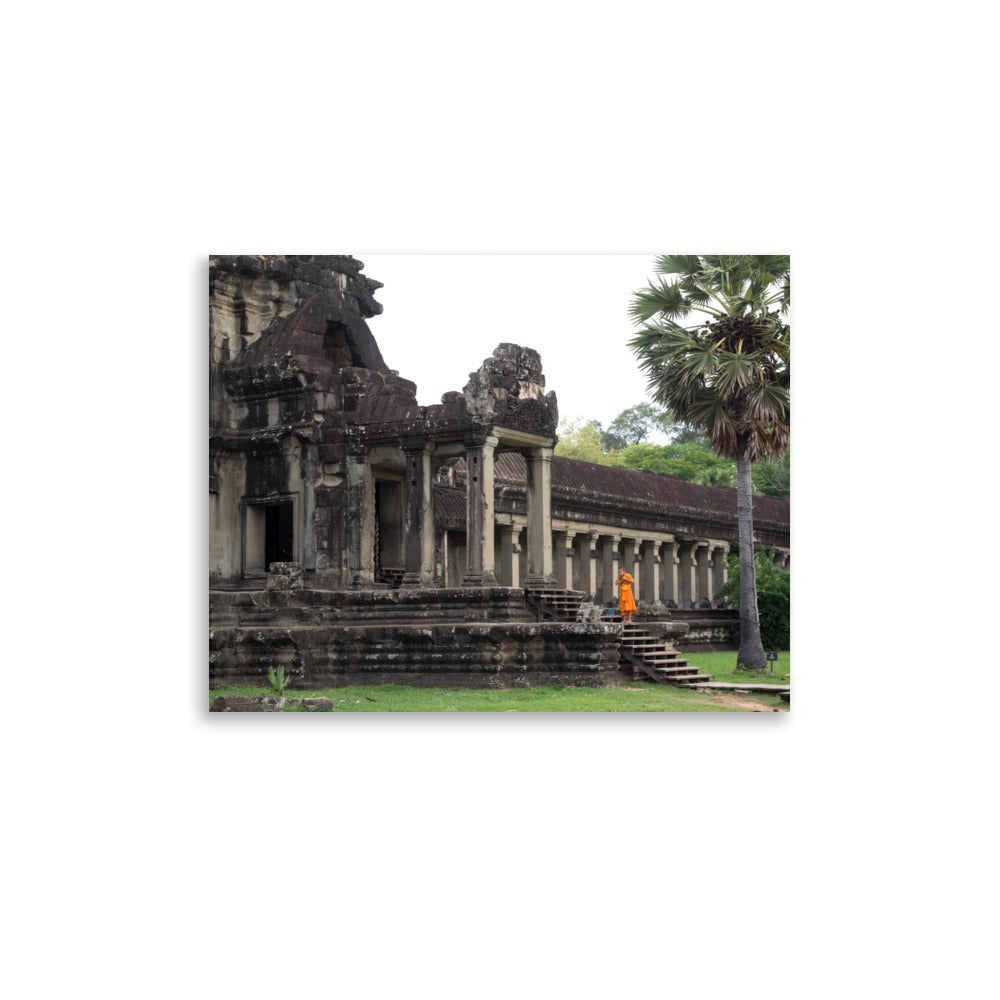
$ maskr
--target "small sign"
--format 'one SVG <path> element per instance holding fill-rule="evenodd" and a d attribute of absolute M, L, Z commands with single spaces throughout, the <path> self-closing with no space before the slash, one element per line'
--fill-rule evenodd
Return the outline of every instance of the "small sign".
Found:
<path fill-rule="evenodd" d="M 779 655 L 775 652 L 767 652 L 766 655 L 766 659 L 770 665 L 770 671 L 772 675 L 774 672 L 774 668 L 773 664 L 777 659 Z"/>

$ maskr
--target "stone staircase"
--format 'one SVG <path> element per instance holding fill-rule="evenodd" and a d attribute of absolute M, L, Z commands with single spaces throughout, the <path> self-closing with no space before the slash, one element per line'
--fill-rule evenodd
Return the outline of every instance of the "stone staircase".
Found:
<path fill-rule="evenodd" d="M 537 620 L 576 621 L 580 606 L 585 596 L 584 592 L 555 588 L 526 588 L 524 592 L 526 605 L 538 615 Z"/>
<path fill-rule="evenodd" d="M 620 650 L 620 657 L 623 663 L 632 667 L 633 677 L 644 675 L 660 683 L 670 683 L 681 686 L 689 686 L 707 683 L 712 679 L 710 675 L 702 675 L 675 651 L 668 641 L 655 637 L 651 632 L 634 624 L 625 624 L 623 628 Z M 620 624 L 623 618 L 618 614 L 603 617 L 602 622 Z"/>

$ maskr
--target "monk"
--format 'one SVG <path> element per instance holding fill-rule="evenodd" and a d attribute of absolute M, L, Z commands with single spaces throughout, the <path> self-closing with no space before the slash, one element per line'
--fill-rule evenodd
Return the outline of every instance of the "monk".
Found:
<path fill-rule="evenodd" d="M 631 624 L 633 615 L 636 610 L 636 604 L 633 594 L 634 578 L 621 568 L 616 579 L 616 584 L 619 588 L 619 602 L 620 612 L 624 624 Z"/>

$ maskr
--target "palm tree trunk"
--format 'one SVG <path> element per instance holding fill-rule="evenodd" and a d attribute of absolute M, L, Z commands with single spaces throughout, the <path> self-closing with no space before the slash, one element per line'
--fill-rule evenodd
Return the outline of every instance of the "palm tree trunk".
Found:
<path fill-rule="evenodd" d="M 738 665 L 760 670 L 766 668 L 766 658 L 761 639 L 756 589 L 756 570 L 753 537 L 751 463 L 747 454 L 749 435 L 741 435 L 738 440 L 737 469 L 737 505 L 740 567 L 740 638 L 738 654 Z"/>

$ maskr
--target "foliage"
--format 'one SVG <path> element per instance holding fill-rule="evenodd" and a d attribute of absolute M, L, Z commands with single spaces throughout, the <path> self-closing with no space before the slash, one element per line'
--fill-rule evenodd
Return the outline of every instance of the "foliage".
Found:
<path fill-rule="evenodd" d="M 701 432 L 686 423 L 675 421 L 668 410 L 643 401 L 621 412 L 605 431 L 598 422 L 594 425 L 601 431 L 602 445 L 605 451 L 621 451 L 634 444 L 653 443 L 652 438 L 657 436 L 663 439 L 660 443 L 680 442 L 684 443 L 703 439 Z"/>
<path fill-rule="evenodd" d="M 789 427 L 789 327 L 782 318 L 790 297 L 790 258 L 786 255 L 662 255 L 655 260 L 658 274 L 677 276 L 672 283 L 663 278 L 636 293 L 629 312 L 641 330 L 630 342 L 647 377 L 652 398 L 679 420 L 703 429 L 716 453 L 734 460 L 744 454 L 751 461 L 780 458 L 787 446 Z M 694 313 L 708 318 L 686 327 L 677 322 Z"/>
<path fill-rule="evenodd" d="M 699 485 L 712 486 L 720 486 L 735 488 L 737 484 L 736 477 L 736 467 L 731 463 L 725 463 L 699 471 L 691 481 Z"/>
<path fill-rule="evenodd" d="M 619 451 L 631 445 L 640 444 L 656 433 L 667 434 L 672 426 L 670 414 L 666 411 L 647 402 L 643 402 L 621 412 L 603 433 L 603 445 L 605 449 Z"/>
<path fill-rule="evenodd" d="M 790 649 L 790 570 L 775 568 L 772 552 L 762 551 L 756 555 L 756 567 L 757 601 L 762 642 L 765 648 L 773 651 Z M 716 598 L 724 600 L 728 606 L 738 607 L 740 600 L 740 571 L 739 560 L 734 556 L 730 556 L 728 581 L 719 592 Z"/>
<path fill-rule="evenodd" d="M 708 440 L 700 430 L 686 423 L 674 422 L 673 425 L 674 431 L 672 437 L 672 443 L 677 444 L 686 444 L 693 443 L 708 448 Z"/>
<path fill-rule="evenodd" d="M 671 475 L 686 481 L 735 486 L 735 468 L 732 462 L 719 457 L 703 445 L 695 443 L 663 445 L 633 445 L 622 452 L 622 463 L 625 468 L 632 469 L 646 468 L 652 471 Z"/>
<path fill-rule="evenodd" d="M 561 423 L 558 430 L 559 439 L 553 453 L 561 456 L 611 466 L 621 466 L 620 455 L 615 451 L 605 452 L 602 441 L 602 433 L 599 422 L 593 421 L 583 422 L 579 419 Z"/>
<path fill-rule="evenodd" d="M 267 678 L 272 687 L 273 692 L 278 696 L 282 696 L 287 688 L 290 684 L 291 678 L 285 675 L 284 666 L 279 666 L 276 670 L 273 666 L 268 668 Z"/>
<path fill-rule="evenodd" d="M 766 666 L 755 595 L 755 571 L 752 546 L 752 462 L 778 460 L 787 450 L 789 434 L 790 328 L 783 318 L 790 304 L 790 257 L 786 255 L 673 255 L 656 257 L 655 267 L 661 278 L 635 294 L 629 312 L 640 330 L 630 343 L 646 376 L 652 398 L 679 419 L 703 430 L 714 453 L 736 462 L 738 531 L 743 554 L 739 662 L 758 670 Z"/>
<path fill-rule="evenodd" d="M 771 462 L 765 461 L 759 462 L 754 465 L 752 471 L 753 484 L 755 493 L 790 500 L 790 454 L 788 450 L 780 460 Z"/>

